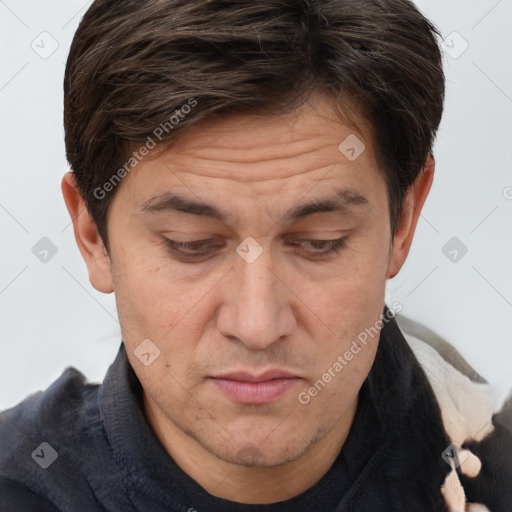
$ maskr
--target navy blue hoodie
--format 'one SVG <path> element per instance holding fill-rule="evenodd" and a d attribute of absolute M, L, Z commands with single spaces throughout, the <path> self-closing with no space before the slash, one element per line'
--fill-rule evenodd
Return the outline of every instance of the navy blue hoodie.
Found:
<path fill-rule="evenodd" d="M 101 512 L 211 512 L 301 512 L 447 512 L 441 488 L 452 468 L 443 455 L 451 441 L 445 430 L 438 400 L 420 364 L 394 318 L 383 325 L 375 361 L 360 390 L 357 412 L 346 442 L 332 467 L 314 486 L 292 499 L 268 505 L 241 504 L 212 496 L 178 467 L 162 446 L 146 421 L 141 404 L 141 385 L 127 359 L 123 343 L 102 384 L 90 384 L 75 368 L 68 368 L 46 391 L 36 393 L 0 415 L 0 511 L 5 512 Z M 457 468 L 457 474 L 464 483 L 467 499 L 485 504 L 491 512 L 511 512 L 512 456 L 512 435 L 508 418 L 497 423 L 493 433 L 472 448 L 484 462 L 480 477 L 468 479 Z"/>

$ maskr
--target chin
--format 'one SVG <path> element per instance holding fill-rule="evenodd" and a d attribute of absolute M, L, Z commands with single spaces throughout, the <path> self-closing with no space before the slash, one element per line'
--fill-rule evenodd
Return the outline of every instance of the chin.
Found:
<path fill-rule="evenodd" d="M 305 453 L 312 443 L 302 443 L 298 441 L 295 443 L 290 443 L 290 437 L 286 436 L 286 442 L 282 439 L 276 437 L 274 442 L 270 442 L 268 435 L 263 437 L 259 440 L 246 438 L 246 440 L 221 447 L 218 443 L 212 443 L 211 446 L 204 444 L 205 448 L 219 458 L 229 463 L 247 467 L 264 467 L 268 468 L 280 466 L 294 461 L 298 459 Z"/>

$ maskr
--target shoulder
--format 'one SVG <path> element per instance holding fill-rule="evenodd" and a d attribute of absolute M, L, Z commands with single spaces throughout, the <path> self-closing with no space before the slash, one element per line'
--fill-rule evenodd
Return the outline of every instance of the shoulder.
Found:
<path fill-rule="evenodd" d="M 19 482 L 11 479 L 0 476 L 0 495 L 2 498 L 2 510 L 8 512 L 20 510 L 24 512 L 60 512 L 54 505 L 26 487 Z"/>
<path fill-rule="evenodd" d="M 0 463 L 5 461 L 7 454 L 17 449 L 20 443 L 24 444 L 35 435 L 53 435 L 52 431 L 59 425 L 68 427 L 73 424 L 79 412 L 83 410 L 88 392 L 94 391 L 97 385 L 87 385 L 84 377 L 77 369 L 69 367 L 65 370 L 60 377 L 51 384 L 46 390 L 35 392 L 13 407 L 0 413 L 0 442 L 3 449 L 0 453 Z"/>
<path fill-rule="evenodd" d="M 14 503 L 24 503 L 28 508 L 33 501 L 42 503 L 59 492 L 58 487 L 62 482 L 73 483 L 79 494 L 81 486 L 85 489 L 81 460 L 85 449 L 94 449 L 98 437 L 102 435 L 99 417 L 98 397 L 99 385 L 87 383 L 84 375 L 70 366 L 46 390 L 33 393 L 15 406 L 0 413 L 0 489 L 2 496 L 11 497 Z M 54 510 L 48 501 L 48 507 L 36 510 Z M 22 494 L 24 501 L 20 501 Z"/>
<path fill-rule="evenodd" d="M 74 368 L 68 367 L 46 390 L 35 392 L 13 407 L 0 413 L 0 442 L 3 449 L 0 453 L 0 467 L 2 467 L 7 454 L 17 449 L 20 444 L 25 444 L 36 436 L 48 436 L 52 438 L 76 427 L 87 413 L 87 406 L 91 404 L 99 388 L 99 384 L 88 384 L 83 374 Z"/>
<path fill-rule="evenodd" d="M 444 484 L 443 491 L 449 510 L 464 510 L 468 503 L 480 503 L 486 507 L 479 509 L 497 512 L 512 510 L 512 491 L 510 487 L 512 480 L 512 393 L 508 396 L 494 387 L 475 371 L 453 346 L 428 328 L 409 319 L 397 316 L 397 322 L 406 340 L 424 371 L 438 401 L 445 430 L 452 442 L 440 456 L 453 468 Z"/>

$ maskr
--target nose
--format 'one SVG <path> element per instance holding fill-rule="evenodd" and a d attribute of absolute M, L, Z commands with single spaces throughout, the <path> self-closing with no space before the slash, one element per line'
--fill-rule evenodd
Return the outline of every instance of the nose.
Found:
<path fill-rule="evenodd" d="M 275 342 L 291 334 L 297 325 L 291 302 L 293 295 L 276 271 L 272 269 L 272 257 L 269 250 L 265 249 L 261 255 L 252 263 L 248 263 L 241 258 L 237 257 L 233 268 L 224 284 L 224 300 L 217 318 L 217 326 L 220 333 L 229 338 L 238 340 L 252 350 L 264 350 Z"/>

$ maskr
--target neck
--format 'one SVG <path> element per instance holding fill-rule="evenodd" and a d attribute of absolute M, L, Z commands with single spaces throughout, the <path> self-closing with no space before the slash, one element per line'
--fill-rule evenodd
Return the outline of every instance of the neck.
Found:
<path fill-rule="evenodd" d="M 167 418 L 153 401 L 144 392 L 143 400 L 146 417 L 157 437 L 167 452 L 182 470 L 212 495 L 232 501 L 249 504 L 258 504 L 273 503 L 290 499 L 306 491 L 318 482 L 329 470 L 338 456 L 347 437 L 357 409 L 357 397 L 346 412 L 339 420 L 327 435 L 313 445 L 298 459 L 275 467 L 249 467 L 232 464 L 219 458 L 207 450 L 194 439 L 186 434 Z"/>

